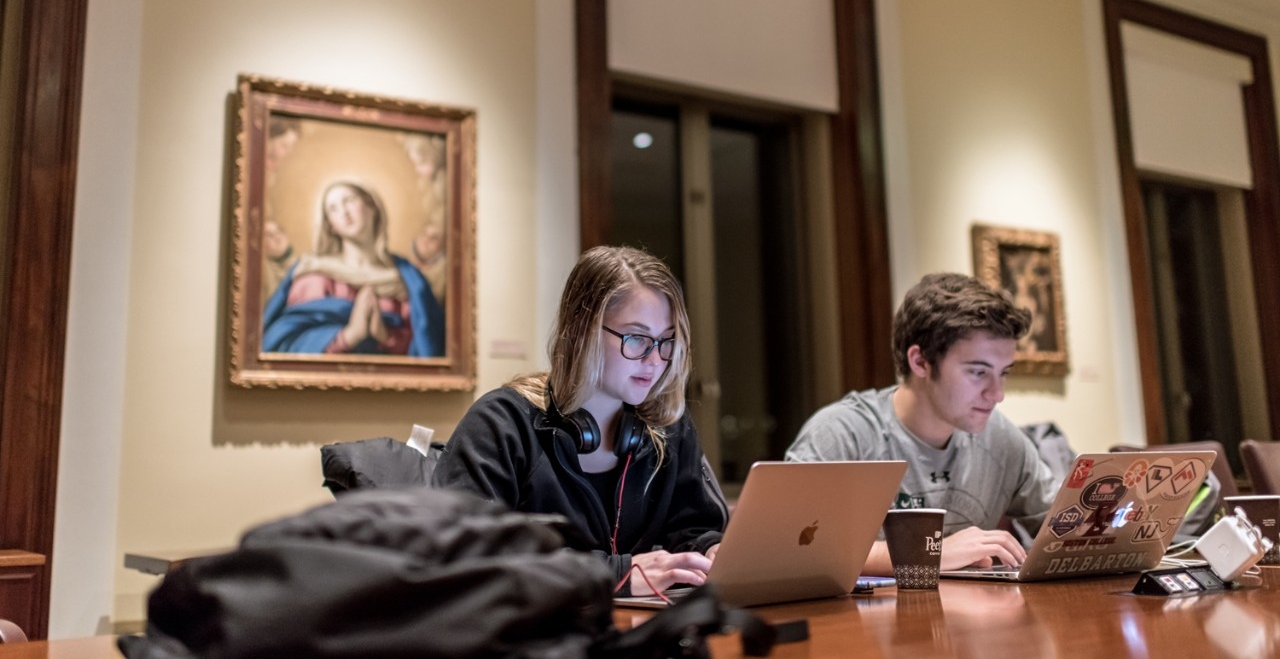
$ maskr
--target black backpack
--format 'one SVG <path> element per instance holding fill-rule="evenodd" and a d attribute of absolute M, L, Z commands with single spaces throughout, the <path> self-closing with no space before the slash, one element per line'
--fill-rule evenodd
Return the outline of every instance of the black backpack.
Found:
<path fill-rule="evenodd" d="M 772 629 L 748 614 L 724 608 L 707 588 L 631 631 L 619 632 L 612 625 L 612 573 L 597 557 L 563 548 L 555 517 L 520 514 L 460 492 L 420 489 L 351 491 L 335 502 L 248 531 L 234 552 L 186 561 L 168 574 L 149 597 L 147 634 L 120 638 L 119 647 L 129 659 L 245 658 L 508 657 L 627 657 L 706 656 L 705 635 L 738 626 L 744 630 L 744 650 L 767 654 L 773 643 Z"/>

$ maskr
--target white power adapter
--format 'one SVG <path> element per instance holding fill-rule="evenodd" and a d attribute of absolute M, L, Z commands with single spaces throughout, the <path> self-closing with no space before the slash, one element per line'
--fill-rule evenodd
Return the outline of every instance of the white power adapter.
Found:
<path fill-rule="evenodd" d="M 1197 541 L 1194 547 L 1197 552 L 1207 560 L 1214 573 L 1224 581 L 1231 582 L 1255 565 L 1272 546 L 1271 541 L 1263 537 L 1260 531 L 1248 520 L 1243 511 L 1237 508 L 1234 515 L 1225 516 L 1218 522 Z"/>

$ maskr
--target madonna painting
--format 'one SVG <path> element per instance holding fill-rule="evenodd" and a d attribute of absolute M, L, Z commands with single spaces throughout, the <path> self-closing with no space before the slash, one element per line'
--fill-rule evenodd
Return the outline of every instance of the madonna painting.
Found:
<path fill-rule="evenodd" d="M 232 382 L 244 386 L 392 389 L 464 389 L 474 387 L 474 198 L 474 114 L 466 111 L 243 76 L 240 82 L 234 280 L 232 290 Z"/>

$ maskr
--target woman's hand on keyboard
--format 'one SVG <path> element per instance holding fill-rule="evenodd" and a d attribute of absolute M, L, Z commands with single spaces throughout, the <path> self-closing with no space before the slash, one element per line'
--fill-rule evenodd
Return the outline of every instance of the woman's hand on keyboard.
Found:
<path fill-rule="evenodd" d="M 632 566 L 641 568 L 645 574 L 643 578 L 633 571 L 630 584 L 632 596 L 652 595 L 665 590 L 675 584 L 679 583 L 697 586 L 705 582 L 707 572 L 711 565 L 711 559 L 697 552 L 670 553 L 664 550 L 632 555 Z"/>

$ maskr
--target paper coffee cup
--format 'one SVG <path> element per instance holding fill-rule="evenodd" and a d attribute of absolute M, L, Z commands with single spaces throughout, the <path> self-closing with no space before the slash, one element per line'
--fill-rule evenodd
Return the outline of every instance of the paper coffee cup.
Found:
<path fill-rule="evenodd" d="M 1272 542 L 1272 547 L 1258 563 L 1266 565 L 1280 565 L 1280 495 L 1225 496 L 1224 501 L 1228 513 L 1235 514 L 1236 508 L 1240 508 L 1251 523 L 1258 528 L 1262 535 Z"/>
<path fill-rule="evenodd" d="M 896 509 L 888 512 L 883 526 L 896 581 L 899 589 L 937 589 L 943 535 L 944 509 Z"/>

